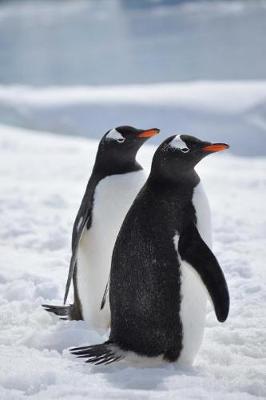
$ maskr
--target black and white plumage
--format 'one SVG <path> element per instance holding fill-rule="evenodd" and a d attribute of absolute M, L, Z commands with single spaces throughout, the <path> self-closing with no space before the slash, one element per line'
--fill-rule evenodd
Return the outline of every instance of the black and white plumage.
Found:
<path fill-rule="evenodd" d="M 72 253 L 64 299 L 65 305 L 72 279 L 74 284 L 74 303 L 70 305 L 59 306 L 49 305 L 42 305 L 46 310 L 57 315 L 63 319 L 84 319 L 93 327 L 97 329 L 107 329 L 110 324 L 110 312 L 108 295 L 105 307 L 101 307 L 101 302 L 110 271 L 112 250 L 121 225 L 126 214 L 135 197 L 145 180 L 145 175 L 141 166 L 136 160 L 136 155 L 139 149 L 147 139 L 159 133 L 159 129 L 154 128 L 146 130 L 138 129 L 128 126 L 122 126 L 115 129 L 109 130 L 100 141 L 93 170 L 90 178 L 76 218 L 74 223 L 72 237 Z"/>
<path fill-rule="evenodd" d="M 120 230 L 113 252 L 110 280 L 111 330 L 108 342 L 101 345 L 71 349 L 73 354 L 87 358 L 87 362 L 97 363 L 100 359 L 103 363 L 109 348 L 110 352 L 109 363 L 117 359 L 130 359 L 132 354 L 152 360 L 162 359 L 171 362 L 177 361 L 187 364 L 192 364 L 199 349 L 203 335 L 205 320 L 207 295 L 211 298 L 218 321 L 222 322 L 226 320 L 229 310 L 229 294 L 224 275 L 210 247 L 209 217 L 208 204 L 200 183 L 200 179 L 193 167 L 208 154 L 228 148 L 225 144 L 212 144 L 187 135 L 171 136 L 161 144 L 154 155 L 150 176 L 131 207 Z"/>

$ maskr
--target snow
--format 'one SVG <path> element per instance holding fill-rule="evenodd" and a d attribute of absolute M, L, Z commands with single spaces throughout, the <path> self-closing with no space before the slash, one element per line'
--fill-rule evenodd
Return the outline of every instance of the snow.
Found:
<path fill-rule="evenodd" d="M 98 139 L 111 128 L 121 125 L 131 125 L 139 127 L 147 128 L 159 126 L 163 135 L 184 132 L 192 132 L 194 136 L 204 136 L 205 140 L 216 141 L 221 135 L 224 142 L 230 142 L 233 154 L 248 155 L 266 155 L 266 81 L 191 81 L 193 82 L 163 83 L 141 85 L 107 86 L 40 87 L 18 86 L 0 86 L 0 116 L 2 123 L 16 125 L 38 130 L 47 130 L 59 133 L 85 136 Z M 173 128 L 178 124 L 179 132 L 173 132 Z M 154 142 L 160 143 L 162 134 Z"/>
<path fill-rule="evenodd" d="M 214 251 L 223 267 L 228 283 L 231 296 L 231 308 L 228 320 L 223 324 L 217 323 L 212 307 L 208 306 L 206 329 L 202 346 L 193 367 L 181 369 L 174 365 L 157 366 L 153 368 L 132 367 L 121 364 L 107 367 L 92 367 L 69 355 L 68 347 L 100 342 L 104 339 L 82 322 L 69 322 L 61 321 L 45 312 L 41 307 L 42 303 L 62 303 L 70 253 L 70 237 L 73 221 L 91 169 L 96 149 L 96 141 L 79 138 L 59 137 L 46 133 L 39 133 L 1 125 L 0 130 L 0 177 L 1 181 L 0 204 L 0 255 L 1 259 L 0 282 L 0 359 L 0 398 L 4 400 L 39 399 L 62 399 L 66 400 L 97 399 L 198 399 L 237 400 L 266 399 L 266 275 L 264 261 L 266 257 L 265 240 L 266 215 L 265 211 L 266 197 L 265 158 L 238 157 L 229 152 L 208 157 L 197 167 L 211 204 L 214 233 Z M 145 144 L 138 158 L 148 169 L 154 148 Z M 225 137 L 217 135 L 216 139 L 223 141 Z M 206 139 L 202 131 L 201 138 Z"/>

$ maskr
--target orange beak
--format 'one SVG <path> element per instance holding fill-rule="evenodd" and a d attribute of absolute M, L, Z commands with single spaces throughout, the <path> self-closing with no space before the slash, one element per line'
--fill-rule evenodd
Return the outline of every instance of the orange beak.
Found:
<path fill-rule="evenodd" d="M 142 138 L 149 138 L 154 136 L 158 134 L 159 134 L 160 130 L 161 129 L 153 128 L 151 129 L 145 130 L 138 134 L 137 137 Z"/>
<path fill-rule="evenodd" d="M 217 152 L 225 150 L 229 148 L 229 146 L 228 144 L 220 143 L 213 143 L 215 144 L 208 145 L 202 148 L 202 151 L 207 152 Z"/>

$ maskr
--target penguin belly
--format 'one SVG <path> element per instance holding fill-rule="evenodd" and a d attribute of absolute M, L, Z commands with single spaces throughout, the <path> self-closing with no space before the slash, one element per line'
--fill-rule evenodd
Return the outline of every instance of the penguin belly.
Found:
<path fill-rule="evenodd" d="M 110 325 L 110 313 L 109 296 L 107 296 L 106 303 L 101 311 L 100 306 L 109 276 L 113 249 L 119 230 L 128 210 L 145 181 L 145 172 L 142 170 L 140 171 L 117 175 L 108 176 L 99 182 L 95 190 L 92 214 L 92 223 L 89 231 L 85 228 L 80 241 L 78 249 L 77 262 L 77 287 L 82 311 L 83 319 L 92 327 L 100 331 L 108 329 Z"/>
<path fill-rule="evenodd" d="M 178 258 L 180 263 L 181 285 L 181 296 L 180 317 L 182 324 L 182 350 L 178 361 L 183 364 L 192 364 L 199 350 L 203 337 L 205 324 L 208 293 L 198 274 L 190 264 L 182 260 L 178 253 Z M 196 212 L 197 223 L 197 227 L 200 234 L 205 243 L 211 248 L 212 241 L 211 234 L 211 221 L 210 210 L 208 200 L 201 183 L 199 183 L 194 189 L 192 201 Z M 179 237 L 177 234 L 174 239 L 176 249 L 178 252 L 178 243 Z"/>

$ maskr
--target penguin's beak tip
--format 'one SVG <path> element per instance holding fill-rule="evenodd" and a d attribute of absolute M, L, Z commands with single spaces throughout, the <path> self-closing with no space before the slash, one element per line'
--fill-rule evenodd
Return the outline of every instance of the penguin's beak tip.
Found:
<path fill-rule="evenodd" d="M 214 143 L 203 147 L 202 150 L 203 152 L 210 153 L 216 152 L 223 151 L 227 149 L 229 149 L 230 146 L 228 144 L 222 143 Z"/>
<path fill-rule="evenodd" d="M 152 129 L 144 130 L 136 136 L 139 138 L 148 138 L 158 135 L 160 131 L 160 129 L 156 128 L 150 128 Z"/>

